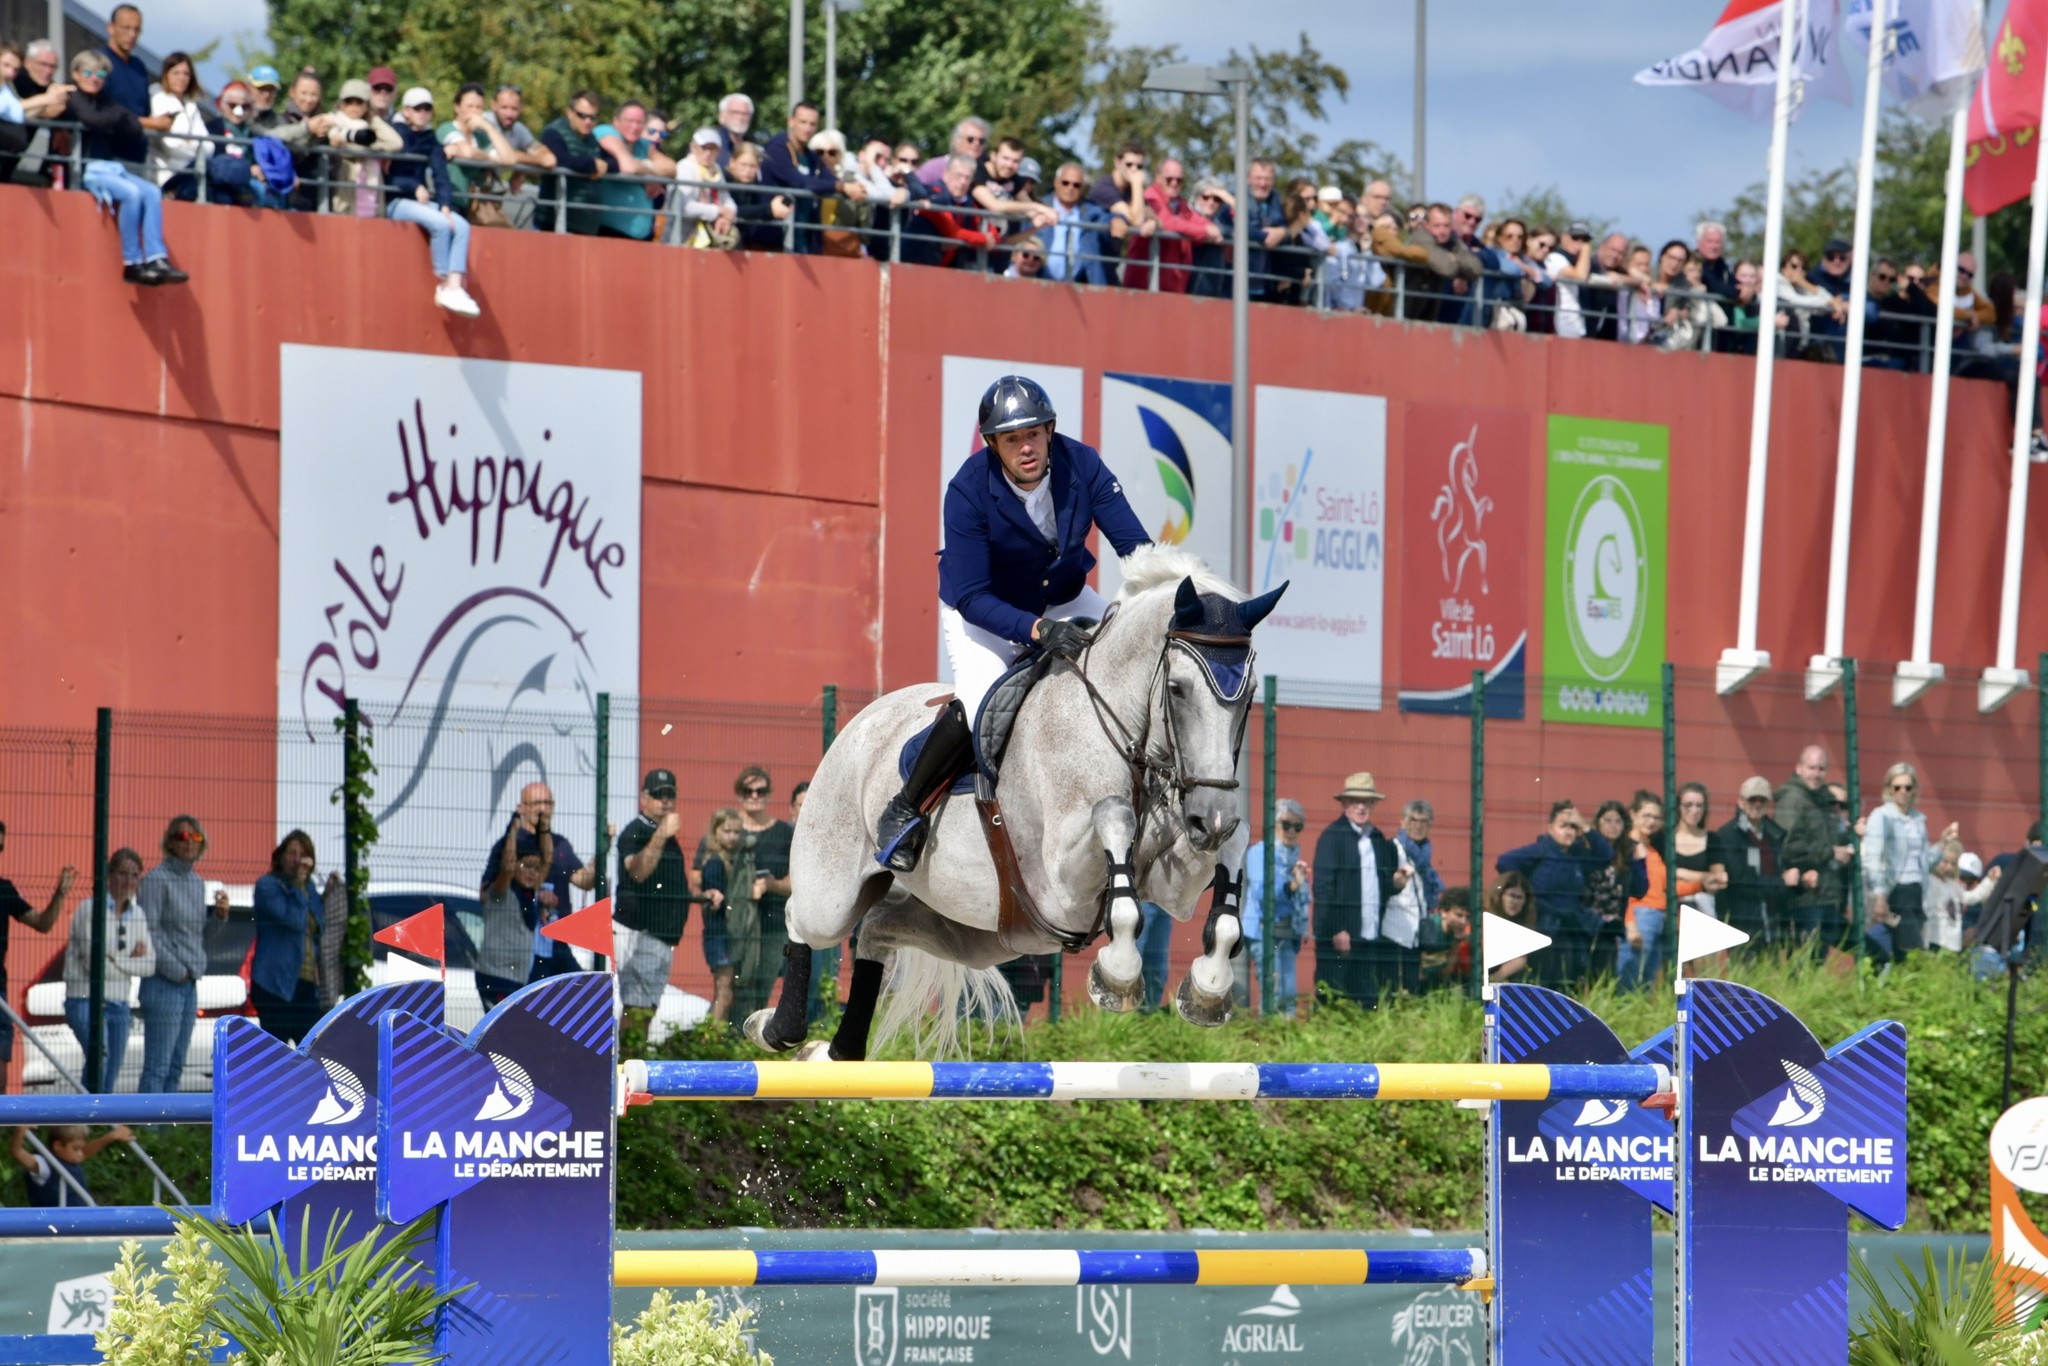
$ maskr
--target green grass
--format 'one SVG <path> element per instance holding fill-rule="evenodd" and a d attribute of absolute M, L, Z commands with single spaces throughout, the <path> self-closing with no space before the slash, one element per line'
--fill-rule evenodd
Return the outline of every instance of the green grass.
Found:
<path fill-rule="evenodd" d="M 823 1103 L 670 1103 L 636 1108 L 620 1126 L 619 1221 L 626 1228 L 715 1228 L 747 1224 L 789 1228 L 1224 1229 L 1478 1228 L 1481 1224 L 1482 1116 L 1444 1103 L 1248 1102 L 829 1102 Z M 1762 962 L 1742 966 L 1739 978 L 1785 1003 L 1830 1046 L 1876 1018 L 1900 1018 L 1908 1027 L 1910 1228 L 1975 1233 L 1986 1229 L 1986 1143 L 1998 1107 L 2005 984 L 1976 984 L 1958 959 L 1924 954 L 1881 980 L 1798 963 Z M 1111 1016 L 1083 1008 L 998 1042 L 991 1056 L 1040 1060 L 1450 1062 L 1479 1057 L 1479 1007 L 1455 995 L 1396 1000 L 1375 1013 L 1325 1008 L 1307 1023 L 1240 1017 L 1222 1030 L 1199 1031 L 1171 1015 Z M 2048 1092 L 2048 987 L 2022 986 L 2015 1096 Z M 209 1199 L 210 1130 L 199 1127 L 150 1131 L 149 1148 L 195 1202 Z M 1632 1044 L 1673 1023 L 1670 992 L 1624 995 L 1596 986 L 1583 999 Z M 104 1203 L 149 1203 L 149 1183 L 141 1165 L 113 1148 L 89 1164 L 92 1188 Z M 658 1051 L 672 1057 L 751 1057 L 725 1036 L 699 1030 Z M 649 1051 L 629 1036 L 625 1057 Z M 22 1198 L 15 1180 L 4 1198 Z"/>

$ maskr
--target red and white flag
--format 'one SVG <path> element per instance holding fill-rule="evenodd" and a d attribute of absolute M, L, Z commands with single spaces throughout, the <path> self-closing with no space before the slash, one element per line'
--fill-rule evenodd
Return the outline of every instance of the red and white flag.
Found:
<path fill-rule="evenodd" d="M 1693 89 L 1762 122 L 1773 117 L 1781 26 L 1788 7 L 1803 18 L 1794 34 L 1793 77 L 1803 84 L 1803 97 L 1821 97 L 1848 104 L 1851 92 L 1840 54 L 1840 20 L 1836 0 L 1732 0 L 1699 47 L 1645 69 L 1634 77 L 1639 85 Z M 1791 115 L 1796 118 L 1799 105 L 1795 102 Z"/>
<path fill-rule="evenodd" d="M 2030 193 L 2035 170 L 2043 88 L 2044 62 L 2048 62 L 2048 0 L 2011 0 L 1991 47 L 1985 74 L 1973 97 L 1968 124 L 1965 199 L 1973 214 L 1982 216 L 2023 199 Z"/>

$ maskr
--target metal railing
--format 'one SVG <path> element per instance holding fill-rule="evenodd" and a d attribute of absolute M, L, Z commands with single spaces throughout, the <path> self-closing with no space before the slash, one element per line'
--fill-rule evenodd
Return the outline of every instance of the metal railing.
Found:
<path fill-rule="evenodd" d="M 607 219 L 646 220 L 646 230 L 618 234 L 673 247 L 692 243 L 698 218 L 679 213 L 670 192 L 697 183 L 743 207 L 735 225 L 780 224 L 780 234 L 753 232 L 741 249 L 821 253 L 832 238 L 887 264 L 933 264 L 1005 274 L 1016 249 L 1031 238 L 1049 255 L 1051 245 L 1016 213 L 932 200 L 930 188 L 911 183 L 905 204 L 878 204 L 786 186 L 608 172 L 598 176 L 487 159 L 447 158 L 450 167 L 474 179 L 451 194 L 456 204 L 495 203 L 509 222 L 530 219 L 557 234 L 596 234 Z M 1250 274 L 1253 298 L 1335 312 L 1363 312 L 1405 321 L 1557 334 L 1558 319 L 1575 315 L 1590 338 L 1678 349 L 1753 353 L 1757 329 L 1734 321 L 1733 299 L 1709 291 L 1663 287 L 1600 271 L 1582 281 L 1558 281 L 1529 262 L 1450 277 L 1415 261 L 1358 251 L 1345 258 L 1372 267 L 1363 283 L 1337 277 L 1338 253 L 1295 242 L 1253 251 L 1268 267 Z M 1229 297 L 1231 272 L 1227 243 L 1199 242 L 1165 228 L 1118 237 L 1100 223 L 1080 230 L 1106 249 L 1068 252 L 1069 274 L 1062 284 L 1085 272 L 1126 288 Z M 281 208 L 330 214 L 348 193 L 370 189 L 388 203 L 389 188 L 362 185 L 349 168 L 363 164 L 426 164 L 425 156 L 318 144 L 293 150 L 299 190 Z M 1875 307 L 1865 343 L 1865 365 L 1928 373 L 1942 305 L 1931 315 Z M 1845 300 L 1795 294 L 1777 301 L 1790 323 L 1775 333 L 1780 357 L 1840 363 L 1846 328 L 1826 315 Z M 207 149 L 164 183 L 190 178 L 181 188 L 203 203 L 213 200 L 213 155 L 272 132 L 176 135 Z M 1994 344 L 1958 349 L 1955 370 L 2000 372 L 2017 366 L 2017 348 Z M 965 244 L 942 233 L 933 214 L 977 225 L 996 242 Z M 68 153 L 45 155 L 68 167 L 67 186 L 83 183 L 84 137 L 72 136 Z M 593 199 L 592 191 L 606 184 L 639 187 L 646 202 Z M 67 120 L 29 121 L 32 127 L 83 135 L 83 125 Z M 1192 243 L 1191 260 L 1160 260 L 1162 245 Z M 1364 295 L 1358 307 L 1337 307 L 1331 297 L 1340 290 Z M 1519 326 L 1501 322 L 1504 309 L 1520 313 Z"/>

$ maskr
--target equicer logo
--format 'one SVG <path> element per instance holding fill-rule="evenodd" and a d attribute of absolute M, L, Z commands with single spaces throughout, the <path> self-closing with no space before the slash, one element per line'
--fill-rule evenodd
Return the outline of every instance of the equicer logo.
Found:
<path fill-rule="evenodd" d="M 529 1074 L 515 1060 L 499 1054 L 485 1053 L 486 1058 L 497 1072 L 497 1081 L 476 1115 L 477 1121 L 494 1121 L 515 1119 L 526 1114 L 533 1105 L 535 1088 Z"/>
<path fill-rule="evenodd" d="M 1790 1085 L 1767 1123 L 1767 1127 L 1801 1127 L 1812 1124 L 1821 1118 L 1826 1106 L 1826 1093 L 1817 1076 L 1804 1066 L 1781 1059 L 1781 1063 L 1790 1080 Z"/>
<path fill-rule="evenodd" d="M 1588 1099 L 1584 1104 L 1577 1118 L 1573 1121 L 1574 1127 L 1607 1127 L 1621 1122 L 1629 1113 L 1629 1103 L 1621 1099 L 1611 1101 Z"/>
<path fill-rule="evenodd" d="M 328 1074 L 329 1085 L 307 1121 L 308 1125 L 341 1125 L 350 1123 L 362 1115 L 366 1102 L 366 1086 L 351 1070 L 336 1062 L 322 1057 L 319 1062 Z"/>

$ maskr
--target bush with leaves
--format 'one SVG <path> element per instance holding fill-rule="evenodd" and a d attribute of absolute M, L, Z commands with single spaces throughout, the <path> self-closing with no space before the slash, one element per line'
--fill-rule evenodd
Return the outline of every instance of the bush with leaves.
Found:
<path fill-rule="evenodd" d="M 743 1307 L 720 1319 L 717 1301 L 707 1298 L 700 1289 L 692 1300 L 677 1300 L 666 1290 L 660 1290 L 632 1325 L 615 1328 L 613 1366 L 774 1366 L 769 1354 L 753 1350 L 745 1333 L 753 1312 Z"/>
<path fill-rule="evenodd" d="M 197 1224 L 180 1225 L 166 1248 L 162 1273 L 146 1265 L 138 1241 L 126 1240 L 109 1280 L 112 1298 L 106 1326 L 95 1333 L 95 1346 L 109 1366 L 200 1366 L 213 1360 L 213 1352 L 227 1340 L 209 1320 L 225 1282 L 225 1269 L 210 1258 L 207 1239 Z M 173 1296 L 166 1302 L 158 1290 L 168 1279 Z"/>
<path fill-rule="evenodd" d="M 2014 1323 L 2002 1308 L 1995 1266 L 1984 1260 L 1970 1267 L 1958 1251 L 1951 1249 L 1944 1266 L 1938 1267 L 1932 1249 L 1922 1247 L 1923 1267 L 1918 1272 L 1901 1256 L 1889 1285 L 1859 1258 L 1851 1257 L 1850 1274 L 1872 1302 L 1851 1334 L 1849 1366 L 1959 1366 L 2001 1359 L 2017 1345 Z"/>

